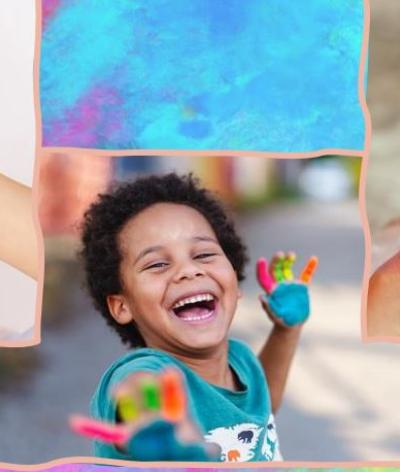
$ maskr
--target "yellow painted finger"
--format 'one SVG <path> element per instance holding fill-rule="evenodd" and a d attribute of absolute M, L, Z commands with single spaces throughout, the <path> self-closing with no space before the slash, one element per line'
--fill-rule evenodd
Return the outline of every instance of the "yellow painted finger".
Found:
<path fill-rule="evenodd" d="M 318 265 L 318 259 L 315 255 L 309 259 L 309 260 L 303 270 L 299 278 L 300 281 L 303 282 L 307 284 L 311 282 L 312 278 L 313 275 Z"/>
<path fill-rule="evenodd" d="M 128 395 L 121 395 L 117 401 L 117 406 L 118 414 L 120 419 L 125 422 L 129 422 L 133 421 L 137 419 L 139 415 L 139 408 L 135 400 L 132 396 Z"/>
<path fill-rule="evenodd" d="M 292 269 L 294 263 L 296 259 L 296 254 L 293 252 L 288 252 L 285 257 L 283 261 L 283 270 L 282 268 L 283 275 L 285 280 L 290 281 L 294 279 L 294 277 Z"/>
<path fill-rule="evenodd" d="M 129 376 L 122 382 L 115 386 L 113 393 L 115 400 L 119 417 L 122 421 L 131 423 L 140 419 L 145 414 L 156 411 L 160 408 L 157 404 L 158 391 L 160 390 L 159 383 L 155 374 L 144 372 L 136 372 Z"/>

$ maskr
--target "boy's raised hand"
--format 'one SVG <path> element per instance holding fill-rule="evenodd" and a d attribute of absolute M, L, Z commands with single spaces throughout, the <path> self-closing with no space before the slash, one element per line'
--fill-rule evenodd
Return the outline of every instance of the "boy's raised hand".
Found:
<path fill-rule="evenodd" d="M 314 272 L 318 264 L 318 258 L 314 256 L 309 259 L 298 279 L 295 278 L 292 269 L 296 256 L 294 252 L 278 252 L 273 257 L 269 265 L 266 259 L 260 258 L 257 262 L 257 278 L 261 286 L 266 293 L 259 298 L 263 307 L 273 322 L 281 326 L 288 327 L 292 327 L 304 323 L 307 319 L 309 315 L 310 309 L 308 285 L 311 281 Z"/>
<path fill-rule="evenodd" d="M 132 374 L 116 387 L 113 393 L 117 407 L 117 418 L 120 422 L 116 425 L 81 417 L 72 417 L 70 423 L 73 430 L 78 433 L 105 442 L 113 443 L 134 460 L 153 461 L 173 460 L 178 461 L 205 461 L 216 460 L 219 451 L 210 444 L 206 444 L 196 425 L 189 419 L 186 406 L 186 395 L 181 374 L 176 369 L 170 368 L 160 373 L 140 372 Z"/>

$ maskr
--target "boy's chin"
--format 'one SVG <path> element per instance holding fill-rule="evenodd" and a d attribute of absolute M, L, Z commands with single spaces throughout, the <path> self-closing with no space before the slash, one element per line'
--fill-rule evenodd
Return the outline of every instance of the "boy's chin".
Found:
<path fill-rule="evenodd" d="M 193 351 L 193 353 L 198 353 L 202 351 L 218 350 L 220 348 L 224 347 L 227 343 L 227 332 L 219 334 L 215 333 L 205 333 L 201 335 L 193 336 L 186 336 L 183 342 L 188 351 Z"/>

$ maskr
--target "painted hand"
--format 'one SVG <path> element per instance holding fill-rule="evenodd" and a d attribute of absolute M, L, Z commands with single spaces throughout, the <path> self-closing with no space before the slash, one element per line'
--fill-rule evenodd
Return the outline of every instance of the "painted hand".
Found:
<path fill-rule="evenodd" d="M 261 286 L 265 291 L 264 295 L 260 296 L 260 300 L 264 309 L 274 323 L 286 327 L 292 327 L 304 323 L 309 316 L 310 309 L 309 298 L 308 285 L 311 281 L 314 272 L 318 264 L 318 258 L 314 256 L 310 258 L 300 275 L 296 280 L 291 270 L 296 258 L 295 253 L 291 252 L 286 253 L 278 252 L 274 256 L 269 265 L 267 260 L 262 258 L 257 261 L 257 278 Z"/>
<path fill-rule="evenodd" d="M 153 461 L 205 461 L 216 460 L 219 452 L 210 444 L 205 443 L 197 427 L 188 417 L 186 405 L 186 396 L 181 375 L 176 369 L 168 369 L 158 374 L 146 372 L 129 375 L 113 392 L 117 407 L 117 419 L 121 422 L 115 425 L 83 417 L 71 417 L 70 424 L 73 430 L 79 434 L 87 436 L 93 439 L 114 444 L 132 460 Z"/>

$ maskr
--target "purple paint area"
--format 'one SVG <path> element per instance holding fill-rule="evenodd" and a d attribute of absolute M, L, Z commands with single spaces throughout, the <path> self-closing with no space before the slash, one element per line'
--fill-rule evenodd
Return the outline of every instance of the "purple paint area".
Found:
<path fill-rule="evenodd" d="M 106 466 L 91 464 L 66 464 L 53 467 L 38 469 L 38 471 L 49 472 L 228 472 L 233 469 L 213 469 L 179 468 L 181 469 L 173 468 L 151 468 L 145 467 L 141 468 L 135 467 Z M 0 472 L 10 472 L 10 469 L 0 469 Z M 22 472 L 23 469 L 14 471 L 12 472 Z M 273 469 L 268 469 L 269 472 L 274 472 Z M 241 469 L 243 472 L 248 469 Z"/>
<path fill-rule="evenodd" d="M 118 142 L 122 137 L 123 125 L 127 120 L 124 111 L 123 100 L 115 90 L 109 86 L 105 85 L 96 85 L 78 101 L 76 106 L 67 112 L 65 116 L 58 120 L 53 121 L 47 130 L 44 140 L 44 145 L 47 145 L 56 139 L 60 146 L 70 146 L 73 141 L 79 136 L 78 146 L 89 147 L 95 147 L 99 137 L 102 133 L 106 139 L 112 137 L 113 142 Z"/>
<path fill-rule="evenodd" d="M 61 0 L 42 0 L 42 25 L 43 29 L 45 29 L 49 22 L 57 13 L 61 5 Z"/>
<path fill-rule="evenodd" d="M 119 0 L 103 2 L 96 0 L 42 0 L 44 28 L 41 42 L 40 93 L 44 146 L 87 147 L 105 149 L 224 149 L 287 152 L 304 152 L 324 148 L 362 149 L 364 145 L 365 123 L 358 96 L 358 82 L 364 15 L 362 0 L 308 0 L 307 15 L 290 0 L 187 0 Z M 105 89 L 95 87 L 100 83 L 106 85 Z"/>

